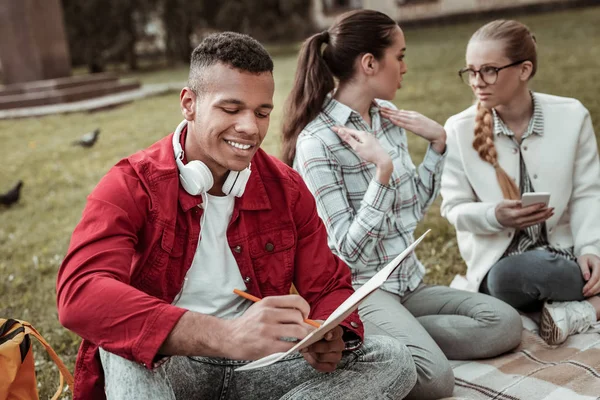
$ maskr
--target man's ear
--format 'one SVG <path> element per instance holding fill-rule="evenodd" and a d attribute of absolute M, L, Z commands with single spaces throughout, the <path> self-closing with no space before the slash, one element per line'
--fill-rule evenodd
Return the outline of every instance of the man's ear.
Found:
<path fill-rule="evenodd" d="M 360 57 L 359 64 L 361 69 L 366 75 L 370 76 L 374 74 L 377 70 L 378 69 L 378 65 L 377 61 L 373 55 L 373 54 L 369 53 L 365 53 Z"/>
<path fill-rule="evenodd" d="M 195 117 L 196 105 L 197 96 L 190 88 L 186 86 L 182 90 L 180 94 L 180 105 L 183 117 L 188 121 L 193 121 Z"/>
<path fill-rule="evenodd" d="M 521 64 L 520 79 L 523 81 L 528 81 L 530 78 L 533 71 L 533 65 L 531 61 L 525 61 Z"/>

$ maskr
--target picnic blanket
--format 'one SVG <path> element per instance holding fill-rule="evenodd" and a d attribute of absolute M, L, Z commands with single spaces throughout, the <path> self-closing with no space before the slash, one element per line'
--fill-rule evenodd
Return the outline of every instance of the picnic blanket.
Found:
<path fill-rule="evenodd" d="M 455 377 L 455 387 L 452 399 L 511 400 L 600 400 L 600 333 L 592 333 L 573 335 L 566 342 L 559 346 L 549 346 L 537 335 L 537 325 L 527 317 L 523 316 L 524 327 L 521 345 L 513 351 L 496 358 L 472 361 L 451 361 Z"/>

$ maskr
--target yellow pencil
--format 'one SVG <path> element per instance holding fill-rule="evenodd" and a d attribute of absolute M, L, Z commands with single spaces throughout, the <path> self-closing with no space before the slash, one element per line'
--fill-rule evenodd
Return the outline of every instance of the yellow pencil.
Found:
<path fill-rule="evenodd" d="M 234 289 L 233 292 L 238 295 L 242 297 L 251 301 L 256 302 L 260 301 L 261 299 L 257 297 L 245 292 L 238 289 Z M 321 325 L 317 322 L 309 319 L 304 319 L 304 322 L 314 327 L 319 328 L 320 326 Z"/>

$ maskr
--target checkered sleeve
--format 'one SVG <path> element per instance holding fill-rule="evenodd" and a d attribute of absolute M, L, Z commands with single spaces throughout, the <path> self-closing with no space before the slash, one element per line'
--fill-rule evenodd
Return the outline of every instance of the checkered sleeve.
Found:
<path fill-rule="evenodd" d="M 316 200 L 318 212 L 325 224 L 330 238 L 330 246 L 333 241 L 338 255 L 355 269 L 359 270 L 365 267 L 379 240 L 386 236 L 387 228 L 383 222 L 386 213 L 391 209 L 394 198 L 394 193 L 391 187 L 378 183 L 374 179 L 370 182 L 359 209 L 355 211 L 351 206 L 348 199 L 347 187 L 351 187 L 352 183 L 344 180 L 340 165 L 331 149 L 316 135 L 300 135 L 296 148 L 296 158 L 295 167 L 303 178 Z"/>
<path fill-rule="evenodd" d="M 447 148 L 443 154 L 438 153 L 429 146 L 422 162 L 417 169 L 417 173 L 414 179 L 417 189 L 417 195 L 421 209 L 421 213 L 424 215 L 427 210 L 439 194 L 440 188 L 441 177 L 446 156 Z"/>

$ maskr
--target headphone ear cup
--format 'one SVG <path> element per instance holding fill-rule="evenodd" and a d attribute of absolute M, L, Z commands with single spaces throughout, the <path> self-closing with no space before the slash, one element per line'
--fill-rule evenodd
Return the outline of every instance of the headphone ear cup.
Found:
<path fill-rule="evenodd" d="M 212 174 L 207 166 L 202 162 L 198 160 L 194 160 L 182 166 L 179 166 L 180 177 L 180 181 L 185 190 L 192 195 L 198 195 L 211 189 L 214 183 Z"/>
<path fill-rule="evenodd" d="M 223 186 L 223 192 L 227 195 L 233 195 L 237 197 L 241 197 L 245 190 L 246 185 L 250 177 L 251 171 L 249 167 L 241 171 L 230 171 L 226 180 Z"/>

